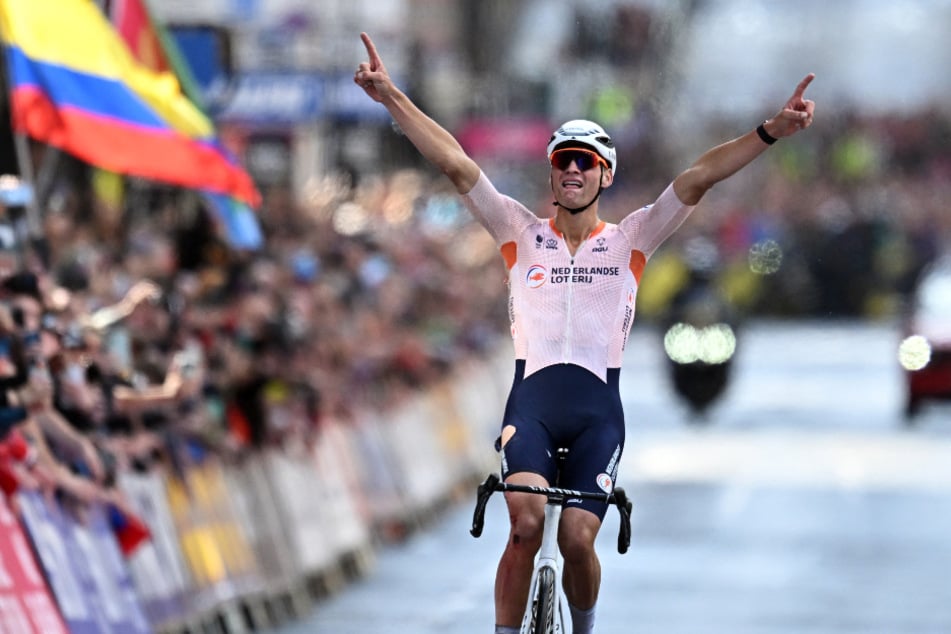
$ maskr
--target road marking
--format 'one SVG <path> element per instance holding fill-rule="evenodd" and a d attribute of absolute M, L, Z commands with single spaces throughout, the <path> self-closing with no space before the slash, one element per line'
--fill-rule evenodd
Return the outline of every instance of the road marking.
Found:
<path fill-rule="evenodd" d="M 683 482 L 717 482 L 750 486 L 788 486 L 851 489 L 911 489 L 945 492 L 951 490 L 951 439 L 932 436 L 900 436 L 888 433 L 774 431 L 749 431 L 679 430 L 630 438 L 622 464 L 624 481 Z"/>

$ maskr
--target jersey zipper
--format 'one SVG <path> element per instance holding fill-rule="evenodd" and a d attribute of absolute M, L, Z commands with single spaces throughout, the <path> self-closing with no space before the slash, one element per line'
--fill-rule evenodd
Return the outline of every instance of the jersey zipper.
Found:
<path fill-rule="evenodd" d="M 566 312 L 565 329 L 565 333 L 563 347 L 563 363 L 566 364 L 570 362 L 572 349 L 571 340 L 572 329 L 571 328 L 573 296 L 574 260 L 571 256 L 569 268 L 568 291 Z"/>

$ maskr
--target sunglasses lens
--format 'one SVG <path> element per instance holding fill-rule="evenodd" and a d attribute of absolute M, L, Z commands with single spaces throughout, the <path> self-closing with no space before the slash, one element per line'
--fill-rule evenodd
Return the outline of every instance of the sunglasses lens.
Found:
<path fill-rule="evenodd" d="M 552 163 L 558 170 L 565 170 L 574 162 L 578 169 L 582 171 L 586 171 L 594 167 L 598 162 L 598 156 L 592 152 L 581 150 L 567 149 L 569 150 L 559 150 L 553 153 L 552 158 Z"/>

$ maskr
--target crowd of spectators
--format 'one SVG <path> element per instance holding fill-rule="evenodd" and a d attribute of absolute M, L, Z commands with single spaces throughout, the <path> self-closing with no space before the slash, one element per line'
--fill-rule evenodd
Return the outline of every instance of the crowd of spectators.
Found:
<path fill-rule="evenodd" d="M 913 114 L 861 115 L 850 112 L 822 112 L 823 120 L 806 134 L 775 146 L 748 169 L 709 192 L 696 215 L 663 247 L 674 258 L 655 257 L 654 267 L 648 266 L 639 300 L 639 317 L 650 319 L 663 313 L 664 302 L 676 292 L 676 282 L 685 278 L 670 271 L 672 258 L 684 269 L 688 249 L 699 235 L 711 239 L 716 251 L 715 277 L 725 296 L 744 314 L 785 318 L 889 318 L 901 313 L 923 268 L 942 253 L 951 250 L 951 214 L 947 213 L 951 190 L 951 115 L 946 110 L 930 109 Z M 610 209 L 627 210 L 667 184 L 651 174 L 628 189 L 617 188 Z M 711 143 L 737 133 L 735 121 L 714 125 L 706 132 Z M 766 251 L 772 260 L 765 268 L 752 261 Z"/>
<path fill-rule="evenodd" d="M 283 187 L 268 190 L 259 216 L 267 242 L 258 252 L 230 249 L 195 195 L 131 181 L 127 198 L 141 208 L 121 212 L 83 188 L 65 188 L 44 212 L 42 241 L 0 250 L 0 375 L 4 388 L 0 412 L 5 440 L 0 448 L 0 481 L 8 493 L 19 486 L 44 488 L 81 502 L 102 501 L 122 510 L 124 502 L 113 485 L 116 472 L 162 466 L 172 471 L 209 452 L 236 459 L 257 447 L 313 438 L 326 417 L 347 421 L 365 409 L 384 409 L 440 379 L 468 358 L 477 358 L 508 337 L 505 272 L 491 239 L 468 215 L 437 174 L 404 170 L 378 175 L 331 174 L 309 183 L 305 202 L 295 202 Z M 716 191 L 665 250 L 677 257 L 693 235 L 712 236 L 719 254 L 719 271 L 770 278 L 754 289 L 733 279 L 733 291 L 748 313 L 814 317 L 887 315 L 910 289 L 917 272 L 950 242 L 951 165 L 948 117 L 931 110 L 912 117 L 842 117 L 795 142 L 776 146 L 751 174 Z M 629 210 L 648 202 L 665 183 L 633 182 L 606 194 L 608 210 Z M 768 238 L 780 247 L 783 262 L 765 275 L 750 268 L 750 249 Z M 652 317 L 647 295 L 644 319 Z"/>
<path fill-rule="evenodd" d="M 342 177 L 329 178 L 311 191 L 314 205 L 294 205 L 283 189 L 270 190 L 260 220 L 268 242 L 257 251 L 232 250 L 193 194 L 130 181 L 127 196 L 151 207 L 148 213 L 129 213 L 121 220 L 105 201 L 73 191 L 62 192 L 45 211 L 42 240 L 3 251 L 0 293 L 0 329 L 9 355 L 0 359 L 7 399 L 0 407 L 6 423 L 0 468 L 7 493 L 19 487 L 40 488 L 79 503 L 102 502 L 132 517 L 114 483 L 117 472 L 161 467 L 175 475 L 187 464 L 210 454 L 236 460 L 260 447 L 312 441 L 327 416 L 347 422 L 364 410 L 391 407 L 472 357 L 494 348 L 505 326 L 504 281 L 491 240 L 469 223 L 459 201 L 436 190 L 417 172 L 401 172 L 353 186 Z M 14 225 L 21 209 L 5 214 Z"/>

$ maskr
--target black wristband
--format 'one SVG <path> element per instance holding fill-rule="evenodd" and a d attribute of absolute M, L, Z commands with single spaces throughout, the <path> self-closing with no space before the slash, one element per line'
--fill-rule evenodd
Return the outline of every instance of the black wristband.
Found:
<path fill-rule="evenodd" d="M 756 129 L 757 134 L 764 143 L 771 145 L 775 143 L 778 139 L 770 135 L 765 129 L 764 122 L 759 125 Z"/>

